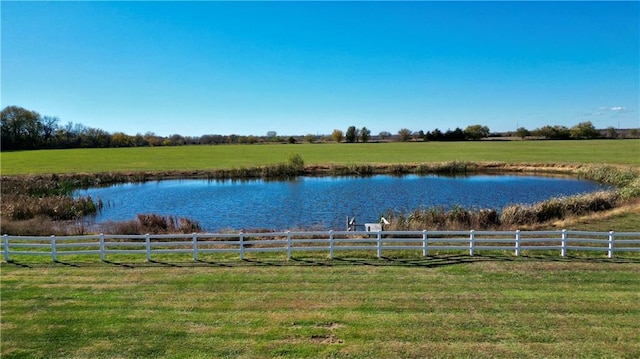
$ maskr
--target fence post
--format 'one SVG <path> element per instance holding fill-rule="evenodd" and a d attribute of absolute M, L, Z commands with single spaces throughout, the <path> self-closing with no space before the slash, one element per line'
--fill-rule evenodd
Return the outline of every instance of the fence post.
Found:
<path fill-rule="evenodd" d="M 291 250 L 292 252 L 291 243 L 291 235 L 290 231 L 287 231 L 287 259 L 290 260 L 291 258 Z"/>
<path fill-rule="evenodd" d="M 427 230 L 423 230 L 423 256 L 425 256 L 426 257 L 428 252 L 427 251 L 427 243 L 428 237 Z"/>
<path fill-rule="evenodd" d="M 151 255 L 150 250 L 151 252 L 150 243 L 150 234 L 147 233 L 145 236 L 146 255 L 146 257 L 147 262 L 149 262 L 151 261 Z"/>
<path fill-rule="evenodd" d="M 3 235 L 3 240 L 4 254 L 5 262 L 9 263 L 10 262 L 9 253 L 9 242 L 8 235 L 6 234 Z"/>
<path fill-rule="evenodd" d="M 240 255 L 240 259 L 243 260 L 244 260 L 244 234 L 242 233 L 240 233 L 239 239 L 239 243 L 240 249 L 239 247 Z"/>
<path fill-rule="evenodd" d="M 57 262 L 56 243 L 55 239 L 55 235 L 53 235 L 50 237 L 51 243 L 51 250 L 52 260 L 53 262 Z"/>
<path fill-rule="evenodd" d="M 197 235 L 195 232 L 192 234 L 193 248 L 193 261 L 197 261 L 198 259 L 198 246 L 197 242 L 198 238 L 197 239 Z"/>
<path fill-rule="evenodd" d="M 613 258 L 614 256 L 614 240 L 615 234 L 614 236 L 614 231 L 610 231 L 609 233 L 608 240 L 608 258 Z"/>
<path fill-rule="evenodd" d="M 379 229 L 377 232 L 377 257 L 380 258 L 382 253 L 381 242 L 381 232 Z"/>
<path fill-rule="evenodd" d="M 104 234 L 102 233 L 100 233 L 99 238 L 100 260 L 103 262 L 105 262 L 105 244 L 104 239 L 105 241 Z"/>
<path fill-rule="evenodd" d="M 566 256 L 567 238 L 567 230 L 565 229 L 562 230 L 561 249 L 561 256 L 564 257 Z"/>
<path fill-rule="evenodd" d="M 333 259 L 334 255 L 334 235 L 333 230 L 330 230 L 329 233 L 329 247 L 330 251 L 329 255 L 330 259 Z"/>
<path fill-rule="evenodd" d="M 520 239 L 521 241 L 521 235 L 520 230 L 516 230 L 515 245 L 515 256 L 519 256 L 520 254 L 520 250 L 521 244 Z"/>
<path fill-rule="evenodd" d="M 475 248 L 475 235 L 474 230 L 470 230 L 470 245 L 469 252 L 470 256 L 473 256 L 474 254 Z"/>

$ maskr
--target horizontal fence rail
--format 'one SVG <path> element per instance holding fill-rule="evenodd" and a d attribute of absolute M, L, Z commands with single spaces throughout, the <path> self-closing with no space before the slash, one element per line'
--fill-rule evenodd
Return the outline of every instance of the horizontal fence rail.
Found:
<path fill-rule="evenodd" d="M 153 254 L 182 253 L 191 255 L 195 262 L 200 254 L 223 253 L 237 253 L 240 259 L 245 259 L 245 254 L 259 252 L 286 252 L 288 259 L 296 252 L 325 251 L 332 259 L 337 251 L 372 251 L 380 258 L 384 251 L 398 250 L 407 251 L 420 251 L 424 257 L 431 251 L 467 251 L 472 256 L 480 251 L 513 251 L 515 256 L 521 256 L 523 251 L 558 251 L 563 258 L 570 251 L 593 251 L 606 253 L 609 258 L 613 258 L 615 253 L 640 252 L 640 232 L 595 232 L 562 230 L 550 231 L 424 231 L 330 231 L 247 233 L 214 233 L 123 235 L 104 234 L 80 236 L 57 236 L 43 237 L 2 235 L 1 250 L 7 263 L 15 256 L 50 256 L 55 263 L 61 255 L 96 255 L 104 262 L 109 254 L 143 255 L 151 262 Z"/>

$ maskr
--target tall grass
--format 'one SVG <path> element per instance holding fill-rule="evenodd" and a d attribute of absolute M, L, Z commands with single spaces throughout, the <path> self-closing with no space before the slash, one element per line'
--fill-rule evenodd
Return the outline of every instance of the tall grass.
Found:
<path fill-rule="evenodd" d="M 459 206 L 455 206 L 448 210 L 442 207 L 422 208 L 408 212 L 400 212 L 388 211 L 384 216 L 391 223 L 384 229 L 391 230 L 424 230 L 422 229 L 437 230 L 466 229 L 497 229 L 501 227 L 500 218 L 499 213 L 494 209 L 471 210 Z"/>
<path fill-rule="evenodd" d="M 592 193 L 579 195 L 568 197 L 561 197 L 553 198 L 531 205 L 512 205 L 504 207 L 501 213 L 500 220 L 501 224 L 507 226 L 514 226 L 538 224 L 547 222 L 553 220 L 561 220 L 573 216 L 577 216 L 610 210 L 618 206 L 621 202 L 620 196 L 617 191 L 600 191 Z"/>
<path fill-rule="evenodd" d="M 638 169 L 608 165 L 604 165 L 598 166 L 591 165 L 580 168 L 577 172 L 579 177 L 613 185 L 619 188 L 619 193 L 622 198 L 627 199 L 640 196 L 640 172 Z"/>
<path fill-rule="evenodd" d="M 186 234 L 191 233 L 200 232 L 202 228 L 198 222 L 184 217 L 164 216 L 156 214 L 138 214 L 135 220 L 119 222 L 108 222 L 98 227 L 101 233 L 123 234 L 127 235 L 140 234 L 157 234 L 180 233 Z"/>

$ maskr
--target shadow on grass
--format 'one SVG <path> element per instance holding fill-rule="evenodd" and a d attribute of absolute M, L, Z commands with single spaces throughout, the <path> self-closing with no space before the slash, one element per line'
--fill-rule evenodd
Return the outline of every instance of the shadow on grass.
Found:
<path fill-rule="evenodd" d="M 620 257 L 612 258 L 568 256 L 563 257 L 550 255 L 522 255 L 517 257 L 506 255 L 477 255 L 472 256 L 460 254 L 453 254 L 449 255 L 432 255 L 416 258 L 397 258 L 383 256 L 379 258 L 336 257 L 332 259 L 318 258 L 293 257 L 289 260 L 283 259 L 228 259 L 217 261 L 213 260 L 177 261 L 155 260 L 135 262 L 122 262 L 109 260 L 88 262 L 84 261 L 74 262 L 57 261 L 53 262 L 35 262 L 10 260 L 10 262 L 2 262 L 2 266 L 12 266 L 26 268 L 70 267 L 78 268 L 114 266 L 131 269 L 135 268 L 158 267 L 188 268 L 193 267 L 221 267 L 228 268 L 258 266 L 265 267 L 308 266 L 306 267 L 369 266 L 380 267 L 391 266 L 433 268 L 463 264 L 471 264 L 485 262 L 550 262 L 583 263 L 640 264 L 640 257 Z"/>

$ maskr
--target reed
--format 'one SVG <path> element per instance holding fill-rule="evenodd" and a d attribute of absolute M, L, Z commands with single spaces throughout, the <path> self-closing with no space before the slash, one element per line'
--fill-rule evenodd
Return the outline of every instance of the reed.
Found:
<path fill-rule="evenodd" d="M 2 212 L 2 216 L 14 220 L 26 220 L 34 218 L 37 216 L 45 216 L 55 220 L 68 220 L 77 219 L 87 215 L 96 213 L 104 206 L 100 200 L 95 201 L 90 197 L 79 197 L 73 198 L 67 195 L 62 195 L 38 197 L 18 194 L 16 195 L 4 195 L 0 207 Z"/>
<path fill-rule="evenodd" d="M 449 230 L 472 229 L 485 230 L 501 228 L 500 217 L 498 213 L 495 209 L 481 209 L 479 210 L 469 209 L 459 206 L 455 206 L 448 210 L 442 207 L 421 208 L 410 212 L 403 212 L 389 211 L 383 216 L 391 223 L 384 229 L 391 230 Z"/>
<path fill-rule="evenodd" d="M 200 232 L 202 229 L 198 221 L 195 221 L 185 217 L 165 216 L 157 214 L 138 214 L 135 220 L 116 222 L 108 222 L 95 228 L 101 233 L 108 234 L 122 234 L 126 235 L 149 234 L 170 234 L 181 233 L 186 234 Z"/>
<path fill-rule="evenodd" d="M 8 218 L 2 218 L 2 233 L 8 233 L 19 236 L 47 236 L 54 235 L 58 236 L 75 235 L 84 235 L 88 233 L 88 228 L 82 221 L 54 221 L 46 216 L 40 215 L 27 220 L 12 220 Z"/>
<path fill-rule="evenodd" d="M 506 206 L 500 211 L 493 209 L 469 209 L 459 206 L 455 206 L 447 210 L 441 207 L 431 208 L 421 208 L 407 213 L 389 211 L 383 215 L 392 223 L 387 228 L 391 230 L 465 230 L 469 229 L 486 230 L 515 230 L 524 225 L 542 225 L 554 220 L 562 220 L 567 218 L 611 210 L 623 203 L 618 191 L 601 191 L 592 193 L 574 196 L 553 198 L 531 205 L 525 205 L 519 204 Z"/>
<path fill-rule="evenodd" d="M 500 222 L 507 226 L 527 225 L 544 223 L 553 220 L 561 220 L 573 216 L 577 216 L 610 210 L 618 206 L 622 203 L 620 195 L 617 191 L 600 191 L 592 193 L 566 197 L 559 197 L 553 198 L 531 205 L 513 205 L 507 206 L 501 211 Z"/>

